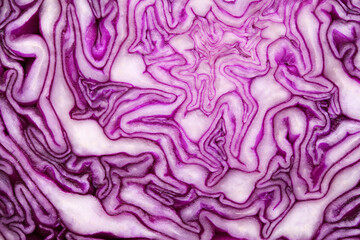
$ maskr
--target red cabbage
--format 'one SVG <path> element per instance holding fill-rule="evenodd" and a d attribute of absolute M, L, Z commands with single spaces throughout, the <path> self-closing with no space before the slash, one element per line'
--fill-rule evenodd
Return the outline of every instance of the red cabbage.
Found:
<path fill-rule="evenodd" d="M 300 1 L 282 0 L 247 1 L 235 0 L 118 0 L 1 0 L 0 5 L 0 240 L 45 239 L 126 239 L 189 240 L 272 239 L 276 240 L 333 239 L 360 239 L 360 71 L 360 2 L 353 0 Z"/>

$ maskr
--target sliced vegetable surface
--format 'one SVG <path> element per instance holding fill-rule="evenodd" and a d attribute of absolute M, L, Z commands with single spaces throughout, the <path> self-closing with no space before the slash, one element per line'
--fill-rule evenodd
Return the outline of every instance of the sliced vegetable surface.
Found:
<path fill-rule="evenodd" d="M 0 0 L 0 240 L 51 239 L 85 240 L 104 239 L 203 240 L 284 239 L 301 240 L 360 239 L 360 54 L 360 2 L 353 0 L 262 0 Z"/>

